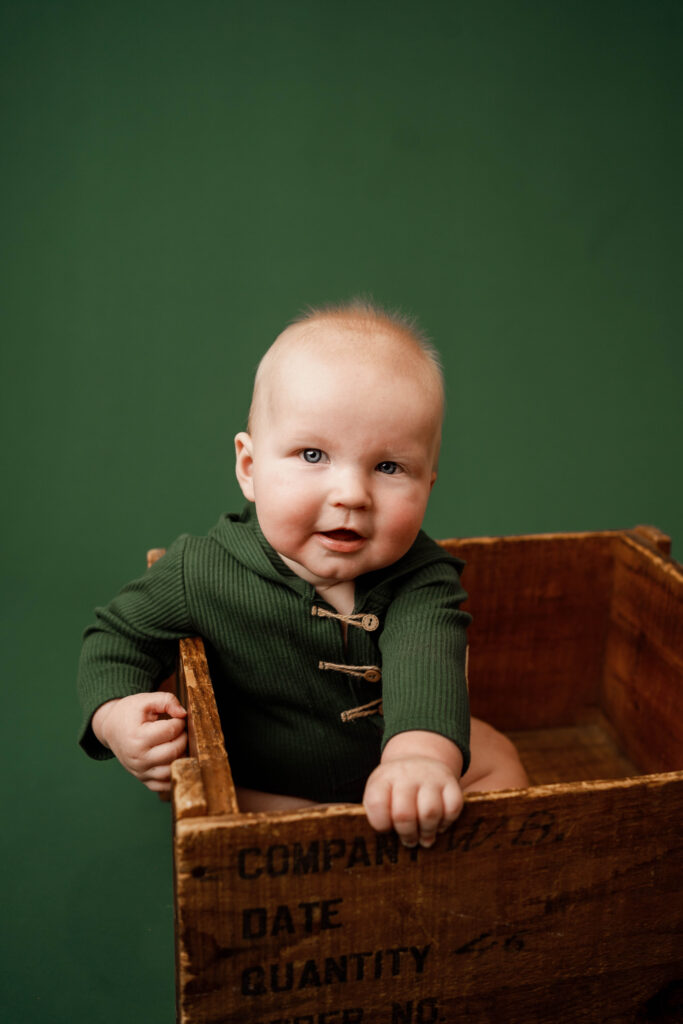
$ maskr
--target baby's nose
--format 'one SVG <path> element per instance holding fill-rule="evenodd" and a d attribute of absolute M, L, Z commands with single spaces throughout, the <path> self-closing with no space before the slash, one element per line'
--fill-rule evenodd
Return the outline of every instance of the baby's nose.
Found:
<path fill-rule="evenodd" d="M 370 502 L 370 489 L 365 475 L 362 471 L 349 468 L 339 470 L 335 476 L 334 484 L 330 495 L 331 503 L 351 508 L 366 507 Z"/>

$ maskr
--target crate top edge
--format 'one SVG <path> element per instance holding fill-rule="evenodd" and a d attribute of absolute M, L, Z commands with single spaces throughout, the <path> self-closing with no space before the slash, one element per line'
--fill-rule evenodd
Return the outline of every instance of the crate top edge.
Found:
<path fill-rule="evenodd" d="M 636 788 L 651 789 L 677 785 L 683 787 L 683 769 L 667 772 L 639 775 L 616 779 L 601 779 L 551 783 L 520 789 L 475 793 L 466 797 L 466 803 L 481 810 L 486 806 L 501 809 L 511 800 L 533 803 L 546 801 L 562 795 L 573 796 L 608 791 L 624 791 Z M 217 827 L 229 829 L 247 829 L 265 825 L 272 826 L 308 825 L 313 822 L 358 820 L 368 824 L 363 805 L 347 804 L 332 804 L 315 808 L 290 811 L 200 815 L 176 820 L 175 827 L 176 837 L 181 834 L 188 836 Z"/>
<path fill-rule="evenodd" d="M 639 525 L 631 528 L 596 531 L 554 532 L 492 536 L 439 538 L 436 542 L 446 550 L 459 554 L 459 550 L 468 547 L 483 550 L 504 550 L 508 548 L 534 546 L 544 549 L 546 545 L 550 548 L 554 546 L 567 547 L 579 547 L 584 543 L 595 544 L 608 550 L 615 544 L 624 544 L 633 547 L 677 573 L 683 573 L 683 564 L 671 555 L 671 538 L 654 526 Z"/>
<path fill-rule="evenodd" d="M 588 531 L 555 531 L 498 535 L 464 536 L 442 538 L 438 540 L 438 544 L 467 544 L 474 543 L 484 545 L 491 545 L 508 542 L 529 541 L 543 541 L 550 542 L 560 540 L 612 540 L 618 538 L 635 538 L 647 545 L 647 541 L 636 532 L 640 527 L 619 528 L 621 529 Z M 648 526 L 647 529 L 657 529 Z"/>

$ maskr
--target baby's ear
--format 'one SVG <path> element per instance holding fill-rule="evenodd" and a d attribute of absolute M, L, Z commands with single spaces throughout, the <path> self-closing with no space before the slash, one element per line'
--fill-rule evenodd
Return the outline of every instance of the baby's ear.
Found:
<path fill-rule="evenodd" d="M 246 432 L 240 432 L 234 437 L 235 444 L 236 462 L 235 469 L 237 478 L 244 497 L 249 501 L 254 502 L 253 478 L 252 473 L 253 465 L 252 440 L 250 435 Z"/>

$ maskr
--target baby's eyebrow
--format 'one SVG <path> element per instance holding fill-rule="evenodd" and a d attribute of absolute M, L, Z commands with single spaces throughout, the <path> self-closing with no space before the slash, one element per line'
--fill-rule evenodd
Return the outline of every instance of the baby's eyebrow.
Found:
<path fill-rule="evenodd" d="M 382 461 L 394 461 L 417 460 L 423 458 L 424 452 L 420 445 L 413 448 L 408 448 L 396 449 L 389 447 L 382 449 Z"/>
<path fill-rule="evenodd" d="M 297 437 L 292 437 L 287 440 L 287 443 L 290 447 L 300 449 L 314 448 L 325 449 L 329 447 L 328 443 L 319 437 L 308 435 Z"/>

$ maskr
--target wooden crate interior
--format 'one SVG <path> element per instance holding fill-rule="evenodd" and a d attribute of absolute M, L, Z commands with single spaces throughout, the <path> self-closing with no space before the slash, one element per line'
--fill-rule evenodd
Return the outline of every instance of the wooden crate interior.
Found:
<path fill-rule="evenodd" d="M 469 595 L 466 607 L 471 613 L 469 675 L 472 713 L 490 722 L 514 741 L 533 785 L 619 779 L 683 769 L 683 737 L 677 699 L 683 685 L 683 568 L 668 557 L 670 539 L 650 526 L 630 531 L 446 540 L 441 545 L 467 563 L 463 579 Z M 222 736 L 212 725 L 214 771 L 207 772 L 207 792 L 216 809 L 230 804 L 212 795 L 217 786 L 228 792 L 220 755 Z M 191 723 L 190 747 L 194 746 L 194 729 Z"/>
<path fill-rule="evenodd" d="M 470 676 L 473 711 L 513 736 L 530 773 L 531 789 L 470 795 L 456 824 L 429 850 L 402 848 L 396 836 L 373 833 L 361 806 L 335 805 L 268 813 L 239 813 L 202 642 L 198 638 L 181 640 L 180 697 L 189 710 L 189 756 L 173 763 L 174 859 L 178 1023 L 183 1024 L 277 1024 L 286 1020 L 387 1024 L 462 1020 L 486 1024 L 492 1021 L 666 1021 L 674 1017 L 649 1014 L 680 992 L 680 827 L 683 804 L 683 725 L 676 701 L 683 679 L 683 569 L 665 555 L 666 541 L 654 532 L 633 532 L 446 542 L 468 563 L 465 579 L 473 615 Z"/>
<path fill-rule="evenodd" d="M 470 633 L 470 689 L 472 712 L 508 734 L 516 744 L 533 785 L 619 778 L 683 768 L 683 740 L 674 710 L 683 679 L 681 567 L 667 558 L 669 539 L 650 527 L 628 532 L 444 541 L 444 547 L 467 562 L 463 581 L 469 594 L 467 607 L 474 617 Z"/>

